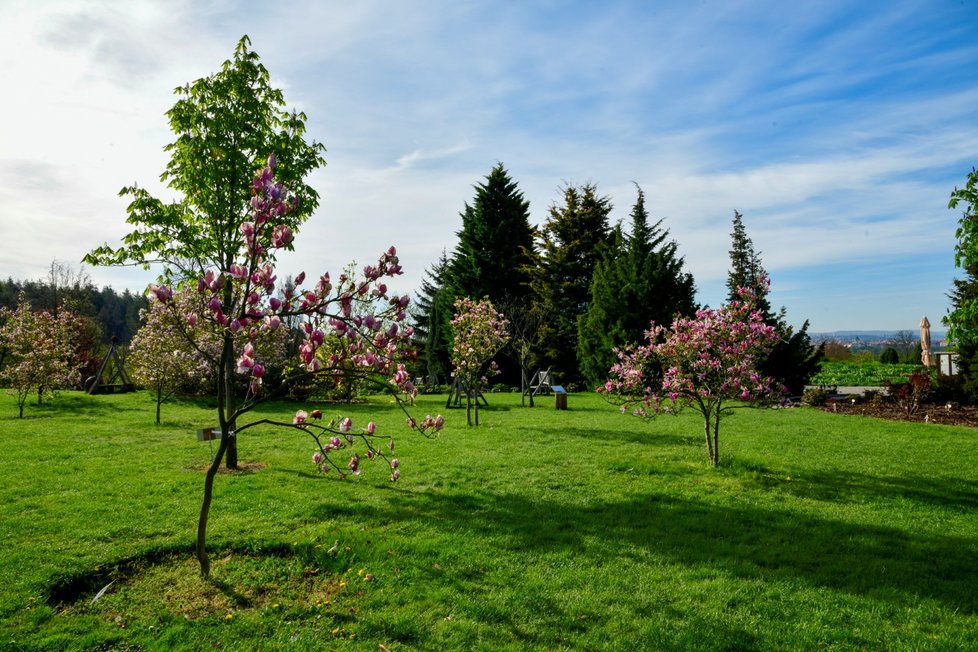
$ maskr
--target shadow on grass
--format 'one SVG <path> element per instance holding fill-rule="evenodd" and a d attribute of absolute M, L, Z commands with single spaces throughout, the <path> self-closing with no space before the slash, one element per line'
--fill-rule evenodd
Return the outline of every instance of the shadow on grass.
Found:
<path fill-rule="evenodd" d="M 572 437 L 581 439 L 590 445 L 600 441 L 632 444 L 640 444 L 644 446 L 653 446 L 674 447 L 678 445 L 685 446 L 699 446 L 703 448 L 703 455 L 706 456 L 706 446 L 702 435 L 681 429 L 680 425 L 677 421 L 676 427 L 671 428 L 667 431 L 646 429 L 601 429 L 574 427 L 563 427 L 545 431 L 550 434 L 564 438 Z"/>
<path fill-rule="evenodd" d="M 804 472 L 801 476 L 788 481 L 762 469 L 755 468 L 753 474 L 744 478 L 750 484 L 773 487 L 797 497 L 840 503 L 875 501 L 879 499 L 903 499 L 930 506 L 951 508 L 960 511 L 978 509 L 978 481 L 955 478 L 935 479 L 931 477 L 913 476 L 877 476 L 837 469 L 817 472 Z"/>
<path fill-rule="evenodd" d="M 66 605 L 91 598 L 98 590 L 110 582 L 125 581 L 137 575 L 145 568 L 183 557 L 195 556 L 195 545 L 187 543 L 178 543 L 149 548 L 135 555 L 103 564 L 93 569 L 86 569 L 53 578 L 45 601 L 52 606 Z M 304 559 L 311 559 L 314 551 L 308 546 L 295 546 L 282 542 L 252 542 L 242 541 L 209 550 L 212 559 L 222 553 L 234 552 L 242 554 L 281 557 L 295 556 Z M 208 581 L 238 606 L 250 605 L 250 599 L 241 594 L 229 583 L 212 577 Z"/>
<path fill-rule="evenodd" d="M 499 548 L 518 554 L 525 552 L 569 551 L 590 558 L 633 558 L 639 549 L 677 563 L 708 566 L 720 573 L 747 579 L 776 580 L 782 578 L 799 578 L 812 585 L 882 599 L 902 605 L 915 605 L 922 598 L 934 599 L 969 614 L 978 612 L 978 540 L 948 536 L 916 535 L 906 529 L 858 524 L 769 509 L 722 506 L 647 492 L 627 500 L 579 506 L 552 500 L 535 500 L 516 494 L 462 494 L 428 495 L 402 494 L 385 508 L 355 504 L 321 506 L 322 518 L 346 514 L 358 519 L 420 522 L 447 532 L 464 532 L 498 542 Z"/>
<path fill-rule="evenodd" d="M 124 405 L 105 400 L 100 400 L 101 396 L 93 396 L 78 392 L 62 394 L 54 398 L 47 398 L 38 406 L 35 401 L 29 400 L 24 409 L 24 418 L 19 418 L 16 411 L 1 420 L 26 421 L 40 418 L 47 419 L 54 413 L 69 413 L 79 416 L 93 416 L 98 417 L 143 411 L 142 406 Z"/>

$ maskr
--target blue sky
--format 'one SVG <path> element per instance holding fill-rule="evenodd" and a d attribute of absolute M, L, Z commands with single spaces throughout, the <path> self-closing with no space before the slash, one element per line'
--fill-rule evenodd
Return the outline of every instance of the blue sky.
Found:
<path fill-rule="evenodd" d="M 564 184 L 593 183 L 614 202 L 613 220 L 626 220 L 640 183 L 653 218 L 663 218 L 697 282 L 699 302 L 717 306 L 724 298 L 733 211 L 738 209 L 772 279 L 772 299 L 795 324 L 810 318 L 812 331 L 847 329 L 915 329 L 924 314 L 935 324 L 946 311 L 958 212 L 947 210 L 948 196 L 978 162 L 978 1 L 874 2 L 520 2 L 408 1 L 306 2 L 0 0 L 0 81 L 5 89 L 0 119 L 0 277 L 42 278 L 53 259 L 77 263 L 89 249 L 127 233 L 121 187 L 135 182 L 166 198 L 157 178 L 167 162 L 162 147 L 172 140 L 164 114 L 174 101 L 173 88 L 217 70 L 246 33 L 290 105 L 308 113 L 309 136 L 326 145 L 328 165 L 310 180 L 323 196 L 319 210 L 298 235 L 295 252 L 282 260 L 283 272 L 338 270 L 351 260 L 366 264 L 391 243 L 398 246 L 406 272 L 398 289 L 411 290 L 443 249 L 453 249 L 463 206 L 495 163 L 503 162 L 530 202 L 531 220 L 541 225 Z M 136 269 L 87 269 L 96 283 L 140 291 L 153 276 Z"/>

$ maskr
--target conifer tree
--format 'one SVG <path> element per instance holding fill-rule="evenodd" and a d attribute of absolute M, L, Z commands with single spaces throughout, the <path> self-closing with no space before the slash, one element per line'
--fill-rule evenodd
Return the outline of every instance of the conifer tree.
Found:
<path fill-rule="evenodd" d="M 534 230 L 529 221 L 529 205 L 502 163 L 497 163 L 483 181 L 475 185 L 475 196 L 460 214 L 463 221 L 456 246 L 450 258 L 441 260 L 429 273 L 428 287 L 422 286 L 420 305 L 413 315 L 423 341 L 428 374 L 437 374 L 441 380 L 447 378 L 451 368 L 451 324 L 454 301 L 465 296 L 477 300 L 485 298 L 498 302 L 527 300 L 530 295 L 530 270 L 534 261 Z M 514 384 L 519 382 L 519 372 L 513 364 L 499 360 L 503 379 Z"/>
<path fill-rule="evenodd" d="M 415 330 L 414 341 L 419 354 L 419 361 L 423 366 L 424 374 L 437 376 L 440 382 L 446 382 L 450 371 L 451 333 L 448 327 L 452 314 L 454 299 L 446 285 L 446 276 L 450 262 L 444 250 L 438 260 L 426 270 L 423 280 L 410 309 L 412 324 Z"/>
<path fill-rule="evenodd" d="M 577 320 L 587 309 L 590 298 L 590 284 L 603 249 L 610 244 L 611 234 L 607 218 L 613 206 L 609 197 L 599 196 L 595 184 L 586 184 L 580 187 L 568 186 L 563 189 L 563 203 L 551 205 L 548 219 L 538 237 L 540 252 L 539 263 L 535 269 L 532 286 L 541 309 L 548 319 L 539 329 L 534 358 L 536 366 L 543 369 L 551 368 L 557 379 L 564 383 L 576 382 L 581 378 L 577 360 Z"/>
<path fill-rule="evenodd" d="M 757 307 L 765 316 L 766 321 L 770 316 L 771 305 L 767 299 L 768 290 L 763 279 L 767 277 L 760 260 L 759 252 L 755 252 L 752 241 L 747 235 L 742 219 L 742 214 L 735 210 L 734 213 L 730 255 L 731 265 L 727 281 L 728 295 L 727 302 L 736 300 L 739 288 L 748 288 L 754 293 L 757 303 Z"/>
<path fill-rule="evenodd" d="M 493 301 L 526 296 L 529 292 L 529 267 L 532 262 L 534 248 L 533 229 L 529 222 L 529 204 L 502 164 L 497 162 L 483 182 L 475 186 L 476 194 L 471 205 L 467 203 L 462 214 L 462 228 L 458 233 L 458 242 L 449 267 L 449 284 L 457 297 L 466 296 L 477 299 L 487 297 Z"/>
<path fill-rule="evenodd" d="M 613 348 L 640 341 L 652 321 L 661 325 L 670 324 L 676 315 L 690 316 L 695 310 L 695 287 L 692 275 L 684 271 L 684 259 L 678 255 L 676 242 L 668 240 L 669 230 L 662 228 L 662 219 L 650 226 L 643 191 L 638 187 L 636 200 L 631 213 L 631 231 L 626 239 L 617 227 L 613 232 L 612 244 L 596 267 L 591 287 L 591 299 L 587 310 L 578 323 L 578 354 L 582 373 L 591 385 L 606 379 L 610 367 L 617 361 Z"/>
<path fill-rule="evenodd" d="M 730 301 L 736 299 L 738 286 L 750 289 L 756 297 L 756 306 L 762 313 L 765 323 L 774 327 L 780 338 L 761 365 L 761 371 L 784 385 L 790 395 L 800 395 L 809 379 L 820 369 L 824 355 L 822 346 L 816 347 L 807 332 L 809 325 L 807 319 L 797 332 L 787 323 L 786 310 L 783 306 L 777 314 L 773 313 L 768 298 L 767 273 L 761 262 L 759 253 L 754 250 L 752 240 L 747 236 L 740 212 L 734 211 L 732 245 L 730 252 L 731 264 L 727 283 Z"/>

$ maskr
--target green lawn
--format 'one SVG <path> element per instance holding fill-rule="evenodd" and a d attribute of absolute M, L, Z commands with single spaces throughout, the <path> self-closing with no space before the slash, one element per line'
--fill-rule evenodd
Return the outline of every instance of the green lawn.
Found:
<path fill-rule="evenodd" d="M 421 397 L 415 415 L 445 413 L 446 429 L 432 440 L 409 434 L 387 400 L 353 407 L 321 406 L 328 415 L 373 416 L 383 428 L 396 428 L 403 476 L 394 486 L 381 466 L 367 465 L 363 477 L 345 481 L 317 474 L 310 460 L 312 445 L 293 432 L 257 429 L 241 434 L 240 458 L 264 467 L 218 478 L 210 528 L 214 581 L 200 581 L 191 552 L 209 444 L 196 442 L 195 429 L 215 424 L 211 411 L 192 403 L 164 406 L 164 425 L 153 426 L 153 402 L 147 394 L 98 397 L 70 393 L 17 419 L 12 397 L 0 399 L 0 649 L 313 649 L 648 650 L 839 649 L 941 650 L 978 649 L 978 433 L 968 428 L 889 422 L 808 410 L 738 410 L 720 429 L 721 468 L 709 468 L 699 420 L 693 413 L 646 422 L 619 413 L 595 395 L 572 394 L 568 411 L 554 411 L 552 398 L 532 410 L 519 407 L 519 395 L 490 395 L 480 428 L 466 428 L 464 410 L 444 410 L 444 397 Z M 296 405 L 273 404 L 263 413 L 289 418 Z M 99 600 L 90 602 L 110 580 L 116 580 Z"/>

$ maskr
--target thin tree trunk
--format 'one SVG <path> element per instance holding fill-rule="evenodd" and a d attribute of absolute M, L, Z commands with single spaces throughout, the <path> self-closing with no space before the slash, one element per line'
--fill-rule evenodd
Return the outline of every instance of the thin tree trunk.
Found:
<path fill-rule="evenodd" d="M 223 374 L 225 381 L 225 406 L 221 417 L 222 421 L 229 415 L 233 414 L 236 409 L 235 391 L 234 384 L 234 371 L 231 367 L 233 360 L 233 349 L 229 356 L 228 366 L 224 369 Z M 236 435 L 233 434 L 237 425 L 233 419 L 222 424 L 222 440 L 230 433 L 228 437 L 226 463 L 227 468 L 233 470 L 238 469 L 238 456 Z"/>
<path fill-rule="evenodd" d="M 214 480 L 223 459 L 234 437 L 227 419 L 227 395 L 228 383 L 218 382 L 218 412 L 221 437 L 219 448 L 205 476 L 204 493 L 199 516 L 197 534 L 197 556 L 202 577 L 209 577 L 210 566 L 206 551 L 206 535 L 209 511 L 213 496 L 213 488 Z M 233 346 L 229 337 L 225 339 L 220 365 L 220 372 L 222 379 L 230 373 L 230 366 L 233 356 Z"/>
<path fill-rule="evenodd" d="M 717 467 L 719 460 L 718 434 L 720 425 L 721 413 L 718 405 L 718 407 L 714 418 L 713 433 L 713 452 L 712 465 Z"/>
<path fill-rule="evenodd" d="M 161 414 L 162 392 L 162 387 L 159 383 L 157 387 L 156 414 L 156 425 L 161 425 Z"/>
<path fill-rule="evenodd" d="M 713 442 L 711 436 L 711 416 L 709 412 L 705 412 L 704 415 L 704 426 L 705 438 L 708 450 L 708 455 L 711 465 L 714 464 L 714 457 Z"/>
<path fill-rule="evenodd" d="M 209 511 L 213 496 L 213 489 L 214 479 L 220 467 L 222 460 L 228 447 L 229 438 L 223 425 L 225 419 L 221 418 L 222 426 L 222 436 L 218 451 L 205 476 L 204 493 L 200 511 L 197 533 L 197 556 L 200 567 L 201 577 L 209 578 L 210 565 L 206 550 L 206 535 Z"/>

